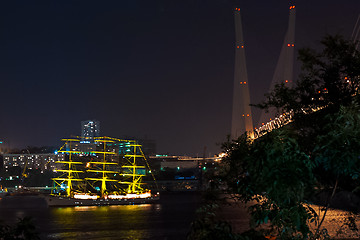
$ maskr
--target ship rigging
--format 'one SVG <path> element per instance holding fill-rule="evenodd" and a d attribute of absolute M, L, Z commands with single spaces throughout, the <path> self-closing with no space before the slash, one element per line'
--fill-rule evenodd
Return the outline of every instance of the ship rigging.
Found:
<path fill-rule="evenodd" d="M 81 139 L 79 136 L 74 138 L 62 139 L 65 143 L 57 152 L 64 158 L 56 162 L 59 167 L 55 170 L 61 174 L 52 180 L 54 184 L 51 194 L 46 199 L 50 206 L 57 205 L 102 205 L 129 204 L 142 203 L 154 201 L 159 199 L 159 195 L 151 192 L 141 180 L 148 174 L 151 174 L 152 178 L 156 182 L 145 156 L 141 148 L 142 146 L 134 140 L 125 140 L 108 137 L 95 137 L 91 139 Z"/>

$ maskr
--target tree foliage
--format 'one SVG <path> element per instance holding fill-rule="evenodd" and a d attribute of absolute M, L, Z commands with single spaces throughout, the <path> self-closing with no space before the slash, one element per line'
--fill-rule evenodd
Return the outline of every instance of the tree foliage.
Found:
<path fill-rule="evenodd" d="M 360 143 L 359 139 L 360 135 L 360 107 L 358 103 L 354 102 L 352 105 L 345 107 L 344 106 L 340 107 L 340 111 L 332 115 L 327 115 L 328 123 L 325 127 L 326 133 L 323 135 L 318 137 L 317 142 L 314 148 L 314 152 L 316 164 L 322 166 L 325 171 L 329 171 L 334 176 L 349 176 L 353 179 L 358 179 L 360 175 Z"/>
<path fill-rule="evenodd" d="M 253 141 L 245 134 L 235 140 L 230 140 L 222 145 L 227 156 L 222 162 L 221 182 L 229 194 L 233 194 L 237 199 L 250 204 L 251 221 L 253 229 L 265 226 L 269 235 L 274 235 L 279 239 L 325 239 L 329 237 L 326 230 L 322 226 L 330 202 L 337 190 L 350 185 L 343 179 L 351 179 L 353 186 L 359 185 L 360 167 L 360 127 L 359 87 L 360 75 L 360 54 L 353 43 L 346 40 L 340 36 L 326 36 L 321 42 L 323 48 L 320 52 L 309 48 L 299 50 L 299 60 L 303 63 L 302 72 L 294 88 L 289 88 L 283 84 L 276 85 L 273 91 L 266 96 L 266 100 L 256 106 L 264 109 L 275 108 L 280 112 L 294 111 L 294 122 L 280 129 L 272 131 L 259 139 Z M 333 191 L 321 216 L 308 204 L 317 191 L 327 189 Z M 313 223 L 316 227 L 315 231 L 310 230 L 309 223 Z"/>
<path fill-rule="evenodd" d="M 272 223 L 271 233 L 280 236 L 284 239 L 300 237 L 306 238 L 310 232 L 306 222 L 312 218 L 309 207 L 303 204 L 306 199 L 306 195 L 312 191 L 312 187 L 314 183 L 314 177 L 312 172 L 314 165 L 306 154 L 300 150 L 296 140 L 289 129 L 282 129 L 270 133 L 258 140 L 250 144 L 250 139 L 245 137 L 246 135 L 231 143 L 227 143 L 223 146 L 229 154 L 223 161 L 223 165 L 229 171 L 222 176 L 228 187 L 229 193 L 236 194 L 239 200 L 252 203 L 250 208 L 252 219 L 252 227 L 255 228 L 269 222 Z M 234 168 L 236 169 L 237 175 L 232 174 Z"/>
<path fill-rule="evenodd" d="M 327 107 L 336 112 L 341 105 L 350 105 L 354 95 L 358 93 L 359 88 L 360 64 L 360 54 L 353 42 L 345 40 L 342 36 L 338 35 L 332 36 L 327 34 L 321 42 L 323 48 L 320 52 L 310 48 L 300 49 L 298 58 L 302 63 L 302 72 L 294 88 L 290 88 L 283 84 L 277 84 L 272 92 L 266 95 L 266 100 L 256 106 L 265 109 L 274 107 L 280 111 L 294 111 L 296 116 L 300 117 L 311 112 L 315 109 Z"/>
<path fill-rule="evenodd" d="M 40 239 L 39 235 L 36 230 L 36 228 L 32 221 L 33 220 L 29 217 L 24 217 L 26 218 L 19 219 L 18 223 L 15 226 L 3 225 L 0 224 L 0 239 L 7 240 L 38 240 Z"/>
<path fill-rule="evenodd" d="M 349 177 L 359 185 L 360 167 L 360 131 L 358 127 L 360 122 L 360 107 L 355 100 L 350 106 L 342 107 L 336 114 L 330 114 L 325 117 L 328 123 L 324 126 L 325 132 L 313 139 L 310 153 L 303 150 L 299 143 L 299 135 L 293 126 L 287 126 L 281 129 L 275 130 L 252 142 L 245 134 L 238 139 L 227 142 L 223 146 L 228 155 L 222 162 L 223 168 L 222 181 L 226 183 L 228 193 L 233 194 L 241 201 L 250 203 L 251 222 L 253 229 L 269 224 L 268 233 L 275 235 L 279 239 L 316 239 L 321 236 L 324 240 L 328 236 L 327 231 L 322 226 L 332 197 L 341 186 L 338 181 Z M 321 217 L 308 203 L 319 190 L 323 190 L 328 187 L 332 192 L 331 197 L 325 206 Z M 309 223 L 314 223 L 317 228 L 312 232 L 309 227 Z M 323 185 L 327 180 L 331 185 Z"/>
<path fill-rule="evenodd" d="M 240 240 L 237 235 L 232 233 L 231 225 L 225 221 L 218 220 L 216 217 L 216 212 L 219 208 L 219 205 L 215 203 L 208 203 L 203 206 L 197 210 L 197 216 L 196 220 L 192 222 L 191 230 L 188 234 L 187 238 L 191 240 L 216 240 L 220 239 L 235 240 Z"/>

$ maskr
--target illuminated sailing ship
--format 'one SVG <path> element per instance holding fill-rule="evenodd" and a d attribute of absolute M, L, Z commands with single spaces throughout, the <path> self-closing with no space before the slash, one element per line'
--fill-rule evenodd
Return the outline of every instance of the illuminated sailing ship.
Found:
<path fill-rule="evenodd" d="M 159 194 L 151 194 L 151 191 L 145 188 L 142 182 L 142 178 L 146 176 L 146 172 L 150 173 L 155 181 L 140 145 L 135 140 L 124 140 L 107 137 L 96 137 L 87 141 L 81 140 L 80 138 L 62 139 L 66 143 L 59 149 L 58 153 L 63 155 L 65 159 L 55 162 L 61 166 L 57 171 L 62 174 L 52 180 L 54 184 L 51 194 L 45 197 L 49 206 L 80 206 L 103 205 L 114 205 L 135 204 L 150 203 L 159 199 Z M 140 163 L 145 165 L 138 165 Z"/>

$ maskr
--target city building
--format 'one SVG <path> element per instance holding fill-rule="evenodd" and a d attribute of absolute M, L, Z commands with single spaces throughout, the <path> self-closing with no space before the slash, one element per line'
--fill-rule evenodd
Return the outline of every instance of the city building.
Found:
<path fill-rule="evenodd" d="M 53 153 L 31 154 L 25 154 L 21 153 L 23 154 L 3 154 L 3 168 L 6 170 L 12 167 L 21 167 L 21 169 L 24 169 L 25 167 L 30 170 L 33 169 L 47 170 L 51 170 L 51 171 L 55 170 L 55 162 L 63 158 L 63 155 L 60 154 L 56 155 Z"/>
<path fill-rule="evenodd" d="M 142 138 L 144 139 L 139 139 L 137 140 L 140 145 L 142 145 L 142 151 L 143 151 L 145 155 L 149 156 L 150 155 L 155 155 L 157 152 L 157 145 L 155 140 L 146 138 Z"/>
<path fill-rule="evenodd" d="M 136 140 L 138 144 L 142 145 L 142 150 L 143 152 L 146 156 L 155 155 L 157 154 L 157 145 L 156 141 L 157 140 L 151 139 L 146 136 L 143 138 L 132 136 L 125 135 L 120 137 L 122 139 L 134 139 Z"/>
<path fill-rule="evenodd" d="M 87 120 L 81 122 L 81 137 L 82 143 L 89 143 L 93 142 L 94 137 L 99 137 L 100 135 L 100 122 L 96 120 Z"/>

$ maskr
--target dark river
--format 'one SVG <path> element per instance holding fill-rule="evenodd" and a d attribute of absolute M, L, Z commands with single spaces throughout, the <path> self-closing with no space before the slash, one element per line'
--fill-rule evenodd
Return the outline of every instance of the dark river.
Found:
<path fill-rule="evenodd" d="M 195 192 L 175 192 L 171 193 L 162 193 L 160 202 L 154 204 L 89 207 L 47 207 L 44 199 L 37 197 L 5 197 L 0 202 L 0 221 L 8 225 L 12 225 L 17 222 L 17 218 L 22 218 L 26 216 L 31 216 L 36 226 L 42 240 L 122 240 L 126 239 L 137 240 L 185 240 L 190 228 L 190 224 L 194 219 L 196 209 L 200 206 L 201 200 L 201 193 Z M 249 229 L 249 217 L 245 205 L 241 204 L 226 204 L 219 209 L 218 216 L 221 220 L 225 220 L 230 223 L 234 232 L 238 233 L 243 232 Z M 360 232 L 350 232 L 345 229 L 339 237 L 336 233 L 344 219 L 349 213 L 340 210 L 330 209 L 323 226 L 328 229 L 330 236 L 337 238 L 360 239 Z M 355 215 L 357 226 L 360 226 L 360 215 Z M 316 211 L 322 208 L 320 206 L 312 205 Z"/>
<path fill-rule="evenodd" d="M 69 239 L 67 240 L 82 239 L 92 240 L 99 239 L 103 240 L 122 239 L 167 239 L 171 240 L 175 239 L 185 239 L 190 227 L 190 223 L 194 218 L 195 212 L 201 201 L 201 194 L 194 192 L 185 192 L 181 193 L 165 193 L 161 195 L 161 200 L 156 204 L 133 205 L 90 207 L 55 207 L 47 208 L 44 200 L 37 197 L 7 197 L 0 201 L 0 222 L 10 225 L 14 224 L 18 218 L 22 218 L 26 216 L 31 216 L 40 233 L 41 239 Z"/>

